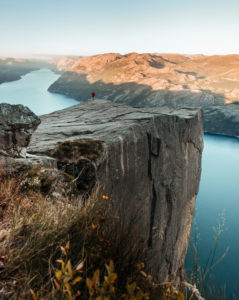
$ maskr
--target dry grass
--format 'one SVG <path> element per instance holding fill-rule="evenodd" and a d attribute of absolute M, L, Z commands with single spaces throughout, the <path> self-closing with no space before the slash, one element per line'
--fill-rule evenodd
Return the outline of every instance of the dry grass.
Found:
<path fill-rule="evenodd" d="M 3 265 L 0 275 L 2 279 L 0 285 L 0 298 L 7 299 L 28 299 L 30 289 L 36 290 L 47 299 L 54 299 L 55 288 L 53 282 L 57 265 L 54 261 L 62 256 L 61 247 L 69 241 L 70 245 L 69 255 L 73 269 L 80 261 L 84 260 L 84 279 L 91 277 L 96 269 L 105 270 L 105 264 L 108 264 L 110 259 L 114 260 L 117 277 L 117 293 L 123 293 L 127 282 L 142 280 L 136 265 L 146 259 L 144 243 L 138 238 L 135 226 L 137 214 L 132 215 L 129 223 L 118 213 L 113 213 L 110 199 L 106 196 L 99 199 L 97 190 L 83 206 L 81 199 L 73 203 L 67 198 L 56 201 L 48 198 L 35 191 L 21 192 L 21 184 L 18 180 L 2 177 L 0 187 L 1 205 L 3 205 L 2 222 L 0 230 L 6 228 L 10 234 L 1 242 L 0 247 L 3 249 L 1 259 Z M 77 287 L 81 289 L 81 299 L 88 299 L 88 291 L 82 283 Z"/>
<path fill-rule="evenodd" d="M 81 198 L 73 202 L 66 197 L 59 200 L 49 198 L 43 195 L 39 191 L 29 189 L 23 192 L 21 179 L 8 178 L 2 174 L 0 184 L 0 204 L 2 208 L 2 222 L 0 226 L 0 232 L 8 232 L 2 239 L 0 234 L 0 299 L 17 299 L 21 300 L 28 299 L 40 300 L 55 299 L 61 300 L 91 299 L 104 300 L 123 299 L 127 300 L 166 299 L 184 300 L 184 296 L 171 283 L 155 284 L 150 275 L 144 272 L 144 265 L 147 261 L 145 239 L 137 231 L 138 218 L 141 213 L 140 209 L 131 215 L 122 213 L 120 208 L 114 210 L 111 200 L 105 195 L 99 198 L 100 192 L 98 188 L 84 204 Z"/>
<path fill-rule="evenodd" d="M 99 140 L 76 140 L 74 141 L 66 141 L 58 145 L 55 152 L 52 154 L 54 158 L 58 159 L 62 162 L 76 162 L 80 159 L 78 158 L 81 157 L 87 158 L 93 161 L 94 161 L 99 157 L 103 150 L 102 142 Z"/>

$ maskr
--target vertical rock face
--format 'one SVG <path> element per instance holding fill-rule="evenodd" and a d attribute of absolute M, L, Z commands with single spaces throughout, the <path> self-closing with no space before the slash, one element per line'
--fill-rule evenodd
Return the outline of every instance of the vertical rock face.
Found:
<path fill-rule="evenodd" d="M 160 281 L 175 280 L 182 275 L 184 260 L 187 249 L 194 209 L 194 202 L 198 191 L 201 168 L 201 156 L 203 145 L 202 115 L 200 109 L 182 109 L 176 110 L 164 108 L 160 109 L 126 107 L 102 100 L 96 100 L 83 103 L 42 117 L 42 122 L 32 137 L 27 151 L 32 154 L 53 156 L 57 161 L 58 167 L 78 178 L 79 189 L 84 192 L 90 192 L 94 183 L 98 182 L 103 192 L 109 195 L 114 200 L 115 207 L 119 207 L 128 215 L 140 208 L 141 212 L 138 230 L 153 256 L 151 262 L 151 271 Z M 78 175 L 85 172 L 83 177 Z M 73 175 L 72 170 L 77 173 Z"/>
<path fill-rule="evenodd" d="M 209 132 L 215 134 L 225 135 L 232 136 L 239 138 L 239 105 L 235 104 L 233 105 L 235 106 L 215 106 L 204 109 L 204 128 L 205 132 Z"/>
<path fill-rule="evenodd" d="M 40 123 L 40 119 L 32 112 L 26 107 L 22 105 L 12 105 L 5 103 L 1 103 L 0 106 L 0 154 L 5 156 L 16 157 L 20 157 L 23 148 L 27 147 L 30 141 L 31 135 Z"/>

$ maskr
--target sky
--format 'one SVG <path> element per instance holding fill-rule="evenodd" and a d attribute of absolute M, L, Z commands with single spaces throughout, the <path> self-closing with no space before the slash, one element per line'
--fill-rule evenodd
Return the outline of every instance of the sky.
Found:
<path fill-rule="evenodd" d="M 238 36 L 239 30 L 239 0 L 234 0 L 0 0 L 0 56 L 53 55 L 91 55 L 100 53 L 115 52 L 123 53 L 134 52 L 143 53 L 148 52 L 194 54 L 202 53 L 207 55 L 239 53 L 239 40 Z"/>

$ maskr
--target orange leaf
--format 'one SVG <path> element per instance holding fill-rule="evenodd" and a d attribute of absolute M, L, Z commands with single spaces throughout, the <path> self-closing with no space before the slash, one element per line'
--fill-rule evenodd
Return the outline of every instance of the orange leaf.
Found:
<path fill-rule="evenodd" d="M 94 231 L 97 227 L 96 223 L 95 225 L 93 222 L 91 226 Z"/>
<path fill-rule="evenodd" d="M 33 300 L 37 300 L 37 299 L 36 295 L 32 289 L 30 289 L 31 296 Z"/>
<path fill-rule="evenodd" d="M 57 290 L 61 289 L 60 288 L 60 286 L 56 280 L 57 279 L 54 279 L 54 283 Z"/>
<path fill-rule="evenodd" d="M 65 249 L 67 252 L 70 248 L 70 244 L 69 240 L 66 244 Z"/>
<path fill-rule="evenodd" d="M 76 297 L 81 295 L 81 291 L 80 293 L 79 289 L 75 295 Z"/>

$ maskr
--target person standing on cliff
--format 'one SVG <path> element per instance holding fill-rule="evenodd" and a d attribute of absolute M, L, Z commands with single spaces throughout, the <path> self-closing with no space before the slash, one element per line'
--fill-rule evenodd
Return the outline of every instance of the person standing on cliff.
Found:
<path fill-rule="evenodd" d="M 94 100 L 95 94 L 95 92 L 93 92 L 91 93 L 92 99 L 93 100 Z"/>

